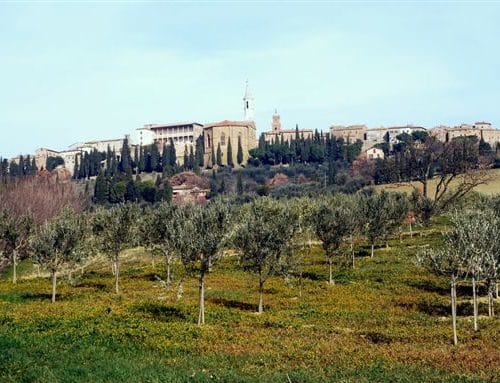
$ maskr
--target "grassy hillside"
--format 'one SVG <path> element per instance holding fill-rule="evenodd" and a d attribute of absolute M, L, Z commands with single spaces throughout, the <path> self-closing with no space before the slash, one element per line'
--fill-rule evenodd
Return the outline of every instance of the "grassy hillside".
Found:
<path fill-rule="evenodd" d="M 477 193 L 478 192 L 490 195 L 500 194 L 500 169 L 492 169 L 488 171 L 491 175 L 491 180 L 487 183 L 483 185 L 480 185 L 474 189 Z M 409 183 L 400 184 L 396 184 L 378 185 L 375 188 L 379 190 L 396 191 L 411 193 L 414 185 L 416 187 L 420 190 L 422 190 L 422 184 L 418 182 L 414 182 L 412 187 Z M 429 182 L 428 195 L 430 196 L 434 195 L 436 186 L 436 180 L 432 180 Z"/>
<path fill-rule="evenodd" d="M 195 278 L 186 279 L 182 298 L 177 300 L 177 289 L 167 290 L 155 276 L 163 276 L 163 265 L 157 261 L 154 269 L 148 254 L 142 248 L 127 252 L 123 266 L 122 295 L 117 298 L 113 292 L 113 279 L 106 261 L 96 261 L 83 276 L 77 276 L 73 287 L 64 277 L 60 284 L 58 302 L 50 304 L 50 284 L 48 278 L 35 278 L 30 264 L 25 262 L 22 268 L 23 279 L 15 287 L 9 282 L 7 269 L 0 282 L 0 382 L 197 382 L 214 381 L 237 382 L 320 382 L 331 381 L 354 382 L 470 382 L 497 381 L 500 374 L 500 318 L 485 318 L 486 308 L 481 304 L 480 332 L 475 334 L 472 329 L 470 295 L 470 286 L 464 285 L 459 288 L 459 346 L 452 347 L 447 281 L 427 274 L 415 266 L 412 257 L 419 246 L 439 239 L 438 233 L 427 237 L 417 237 L 404 244 L 394 239 L 390 249 L 378 248 L 374 259 L 368 258 L 368 248 L 357 247 L 359 257 L 356 270 L 336 268 L 334 286 L 326 285 L 327 269 L 321 249 L 315 248 L 307 263 L 302 297 L 294 280 L 289 285 L 281 278 L 273 278 L 265 285 L 265 314 L 256 315 L 257 293 L 257 277 L 238 270 L 235 258 L 227 257 L 207 278 L 207 325 L 199 328 L 195 323 L 197 312 L 197 286 Z"/>

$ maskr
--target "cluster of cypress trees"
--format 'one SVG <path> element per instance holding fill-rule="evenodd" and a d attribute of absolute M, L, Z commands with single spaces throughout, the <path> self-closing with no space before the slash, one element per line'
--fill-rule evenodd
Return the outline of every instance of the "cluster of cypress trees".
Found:
<path fill-rule="evenodd" d="M 18 162 L 13 160 L 9 161 L 0 157 L 0 182 L 5 184 L 10 180 L 14 180 L 21 177 L 35 175 L 38 169 L 36 165 L 35 158 L 29 155 L 25 157 L 21 155 Z"/>
<path fill-rule="evenodd" d="M 290 141 L 284 140 L 283 136 L 275 141 L 269 142 L 266 141 L 264 135 L 260 136 L 258 148 L 250 150 L 250 163 L 256 166 L 261 165 L 296 164 L 300 163 L 307 164 L 316 164 L 329 163 L 340 161 L 352 163 L 361 152 L 362 146 L 362 141 L 357 141 L 354 143 L 347 142 L 340 138 L 333 137 L 328 133 L 321 133 L 316 130 L 313 136 L 305 139 L 296 126 L 295 137 Z"/>

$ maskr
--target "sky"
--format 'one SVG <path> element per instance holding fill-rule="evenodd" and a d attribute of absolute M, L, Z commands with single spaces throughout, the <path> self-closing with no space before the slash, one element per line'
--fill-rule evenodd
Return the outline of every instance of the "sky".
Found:
<path fill-rule="evenodd" d="M 430 127 L 442 124 L 451 125 L 485 120 L 500 126 L 500 3 L 490 2 L 354 2 L 212 2 L 38 2 L 0 2 L 0 156 L 11 157 L 21 153 L 32 153 L 41 146 L 61 151 L 75 142 L 123 137 L 148 123 L 167 123 L 183 121 L 211 122 L 227 119 L 242 119 L 245 81 L 249 81 L 255 100 L 257 132 L 269 131 L 273 112 L 277 109 L 285 129 L 295 127 L 328 130 L 330 125 L 366 124 L 371 127 L 412 124 Z"/>

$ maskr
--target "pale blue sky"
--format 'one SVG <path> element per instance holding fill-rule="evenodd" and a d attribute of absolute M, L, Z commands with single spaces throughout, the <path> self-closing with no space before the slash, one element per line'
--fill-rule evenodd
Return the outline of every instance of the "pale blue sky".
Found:
<path fill-rule="evenodd" d="M 256 100 L 256 122 L 260 132 L 268 129 L 274 107 L 281 113 L 283 125 L 326 130 L 332 124 L 366 123 L 370 126 L 413 123 L 428 126 L 485 120 L 500 125 L 500 3 L 354 3 L 242 3 L 220 2 L 211 4 L 107 3 L 42 3 L 0 3 L 0 157 L 32 152 L 39 146 L 62 149 L 77 141 L 119 137 L 147 123 L 193 120 L 203 122 L 242 118 L 244 85 L 248 77 Z"/>

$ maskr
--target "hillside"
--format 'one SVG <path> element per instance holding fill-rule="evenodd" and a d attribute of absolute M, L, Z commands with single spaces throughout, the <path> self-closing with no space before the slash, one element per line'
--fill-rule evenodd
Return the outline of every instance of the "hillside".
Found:
<path fill-rule="evenodd" d="M 76 275 L 72 286 L 65 277 L 60 279 L 58 303 L 50 304 L 50 284 L 48 278 L 37 278 L 30 263 L 22 263 L 23 279 L 15 286 L 8 282 L 8 269 L 0 280 L 0 372 L 1 382 L 202 382 L 206 381 L 245 382 L 318 382 L 331 381 L 354 382 L 470 382 L 493 381 L 500 376 L 500 318 L 487 318 L 485 306 L 481 304 L 480 333 L 473 333 L 471 321 L 470 286 L 462 285 L 459 290 L 459 346 L 452 347 L 447 280 L 429 275 L 415 266 L 413 257 L 419 246 L 439 240 L 439 232 L 426 237 L 417 236 L 402 243 L 397 239 L 392 240 L 389 248 L 378 248 L 373 259 L 368 256 L 368 249 L 359 244 L 356 249 L 359 256 L 355 270 L 340 267 L 340 258 L 335 271 L 336 285 L 326 284 L 327 271 L 322 250 L 316 246 L 306 264 L 302 296 L 296 279 L 287 284 L 282 278 L 273 278 L 265 285 L 265 312 L 260 316 L 255 314 L 257 299 L 257 277 L 239 270 L 234 257 L 226 257 L 207 278 L 207 324 L 202 327 L 196 326 L 197 302 L 197 281 L 191 277 L 184 282 L 182 297 L 177 300 L 179 275 L 173 289 L 167 290 L 157 276 L 163 277 L 163 263 L 157 259 L 153 268 L 150 255 L 141 248 L 126 252 L 123 263 L 122 294 L 118 299 L 113 292 L 113 278 L 106 261 L 99 260 L 90 265 L 83 276 Z M 178 264 L 174 274 L 182 272 Z"/>
<path fill-rule="evenodd" d="M 500 194 L 500 169 L 492 169 L 487 171 L 491 174 L 491 180 L 487 183 L 483 185 L 480 185 L 474 189 L 477 193 L 478 192 L 490 195 Z M 375 186 L 375 189 L 379 190 L 396 191 L 411 193 L 414 187 L 418 188 L 418 190 L 422 190 L 422 184 L 418 182 L 412 182 L 413 187 L 408 183 L 399 183 L 380 185 Z M 429 187 L 428 192 L 430 196 L 434 194 L 436 186 L 436 179 L 429 181 Z"/>

